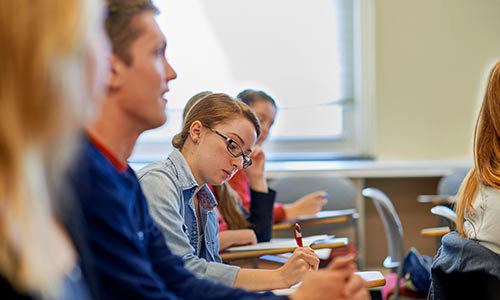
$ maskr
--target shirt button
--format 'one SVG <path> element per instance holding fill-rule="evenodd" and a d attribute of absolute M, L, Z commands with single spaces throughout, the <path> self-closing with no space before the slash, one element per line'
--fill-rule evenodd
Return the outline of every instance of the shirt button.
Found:
<path fill-rule="evenodd" d="M 198 234 L 197 233 L 196 230 L 193 230 L 192 233 L 194 235 Z"/>
<path fill-rule="evenodd" d="M 144 233 L 141 231 L 140 230 L 137 234 L 138 239 L 141 241 L 144 239 Z"/>

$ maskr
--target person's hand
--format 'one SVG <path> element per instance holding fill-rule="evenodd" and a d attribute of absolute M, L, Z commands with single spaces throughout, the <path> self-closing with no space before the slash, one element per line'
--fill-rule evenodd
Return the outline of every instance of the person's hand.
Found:
<path fill-rule="evenodd" d="M 310 271 L 314 271 L 318 270 L 319 262 L 319 258 L 310 247 L 299 247 L 295 249 L 292 255 L 284 265 L 278 269 L 280 275 L 283 279 L 287 286 L 291 286 L 297 283 L 303 279 L 306 274 Z"/>
<path fill-rule="evenodd" d="M 242 245 L 257 244 L 257 238 L 254 231 L 251 229 L 240 229 L 238 230 L 225 230 L 219 232 L 219 238 L 220 250 L 223 250 L 231 246 L 236 245 Z"/>
<path fill-rule="evenodd" d="M 367 289 L 367 283 L 354 273 L 356 269 L 354 261 L 355 255 L 351 255 L 343 257 L 338 257 L 324 269 L 315 272 L 311 272 L 306 275 L 303 282 L 294 294 L 290 295 L 290 299 L 295 300 L 300 300 L 304 299 L 313 300 L 321 300 L 325 299 L 332 300 L 366 300 L 370 299 L 369 293 Z"/>
<path fill-rule="evenodd" d="M 319 212 L 326 203 L 327 203 L 328 195 L 325 191 L 318 191 L 313 193 L 308 194 L 297 200 L 293 203 L 284 205 L 284 208 L 286 213 L 287 219 L 294 219 L 300 216 L 304 216 L 313 215 Z"/>
<path fill-rule="evenodd" d="M 267 183 L 265 176 L 264 170 L 265 162 L 265 154 L 260 146 L 256 145 L 252 150 L 250 154 L 250 158 L 252 159 L 252 165 L 244 170 L 249 179 L 249 184 L 251 189 L 255 191 L 266 193 L 268 192 L 268 188 Z"/>

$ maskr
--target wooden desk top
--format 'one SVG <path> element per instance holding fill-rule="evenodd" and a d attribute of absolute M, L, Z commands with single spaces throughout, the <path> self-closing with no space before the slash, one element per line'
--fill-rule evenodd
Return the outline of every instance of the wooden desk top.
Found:
<path fill-rule="evenodd" d="M 302 226 L 316 226 L 321 225 L 342 223 L 346 222 L 351 218 L 357 218 L 358 216 L 356 209 L 346 209 L 344 210 L 333 210 L 319 211 L 316 215 L 304 217 L 300 217 L 293 220 L 289 220 L 285 222 L 274 224 L 272 228 L 274 230 L 287 230 L 292 229 L 295 223 L 298 223 Z"/>
<path fill-rule="evenodd" d="M 286 247 L 282 248 L 270 249 L 265 249 L 249 251 L 243 251 L 225 252 L 220 254 L 222 259 L 225 261 L 237 259 L 241 259 L 259 257 L 265 255 L 272 255 L 285 253 L 289 252 L 293 252 L 297 247 Z M 344 247 L 348 245 L 348 238 L 342 237 L 344 238 L 335 238 L 331 239 L 326 243 L 314 244 L 314 243 L 309 246 L 313 249 L 323 249 L 327 248 L 331 249 L 336 248 L 340 248 Z"/>
<path fill-rule="evenodd" d="M 372 288 L 384 286 L 386 282 L 385 278 L 381 272 L 377 271 L 361 271 L 355 273 L 358 275 L 366 281 L 368 282 L 368 288 Z"/>
<path fill-rule="evenodd" d="M 420 233 L 422 237 L 439 237 L 444 235 L 450 232 L 450 228 L 447 226 L 443 226 L 445 227 L 440 227 L 428 228 L 422 229 Z"/>
<path fill-rule="evenodd" d="M 363 278 L 368 284 L 368 288 L 375 288 L 384 286 L 386 283 L 386 281 L 382 273 L 378 271 L 362 271 L 360 272 L 356 272 L 356 274 Z M 289 295 L 293 293 L 297 287 L 298 286 L 294 286 L 294 287 L 286 289 L 281 289 L 273 290 L 272 292 L 277 295 Z"/>

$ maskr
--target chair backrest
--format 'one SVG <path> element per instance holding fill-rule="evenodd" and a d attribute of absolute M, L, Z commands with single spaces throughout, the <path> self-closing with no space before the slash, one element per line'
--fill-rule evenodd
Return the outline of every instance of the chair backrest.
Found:
<path fill-rule="evenodd" d="M 459 168 L 461 169 L 456 169 L 448 175 L 441 178 L 438 184 L 437 191 L 439 195 L 446 195 L 453 196 L 457 194 L 462 182 L 468 173 L 471 168 Z"/>
<path fill-rule="evenodd" d="M 386 194 L 375 188 L 366 188 L 362 190 L 363 197 L 364 196 L 371 199 L 382 221 L 387 237 L 388 248 L 389 254 L 384 261 L 384 267 L 396 270 L 399 275 L 401 270 L 400 270 L 404 257 L 403 228 L 400 219 L 392 203 Z"/>
<path fill-rule="evenodd" d="M 276 202 L 285 203 L 291 203 L 305 195 L 320 190 L 326 191 L 329 196 L 328 202 L 323 206 L 323 210 L 330 210 L 349 209 L 356 208 L 356 189 L 353 183 L 348 179 L 339 175 L 329 175 L 327 176 L 285 176 L 274 179 L 270 181 L 269 186 L 277 191 Z"/>
<path fill-rule="evenodd" d="M 450 208 L 446 206 L 442 205 L 436 205 L 430 209 L 431 213 L 435 215 L 440 216 L 445 218 L 454 224 L 455 224 L 456 220 L 456 212 Z"/>

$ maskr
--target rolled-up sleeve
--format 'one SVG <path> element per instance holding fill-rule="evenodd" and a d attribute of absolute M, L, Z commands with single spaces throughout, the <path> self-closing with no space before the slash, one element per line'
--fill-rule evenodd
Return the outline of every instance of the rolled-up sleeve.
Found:
<path fill-rule="evenodd" d="M 201 278 L 208 278 L 220 282 L 229 286 L 233 286 L 240 268 L 238 267 L 215 262 L 210 262 L 196 255 L 196 250 L 190 242 L 189 236 L 183 215 L 183 204 L 184 198 L 179 187 L 175 185 L 175 179 L 169 174 L 161 170 L 151 170 L 140 177 L 140 182 L 144 193 L 148 202 L 150 212 L 154 220 L 165 236 L 167 244 L 173 253 L 183 258 L 186 267 L 196 275 Z"/>

